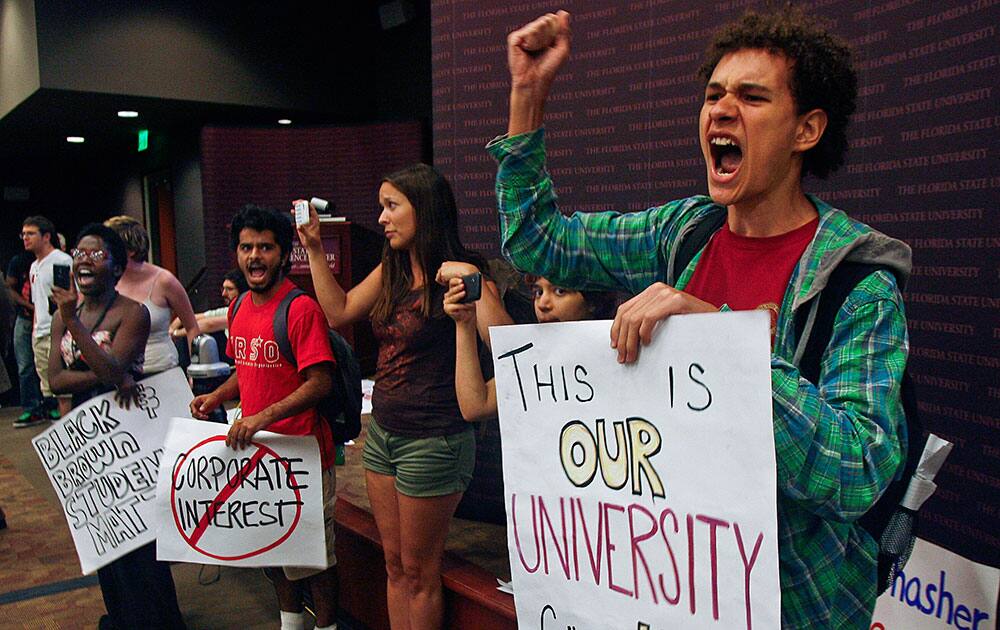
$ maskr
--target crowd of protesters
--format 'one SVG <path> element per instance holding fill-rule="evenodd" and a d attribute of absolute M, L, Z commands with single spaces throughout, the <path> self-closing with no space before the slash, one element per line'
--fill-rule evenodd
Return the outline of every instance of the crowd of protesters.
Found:
<path fill-rule="evenodd" d="M 875 502 L 902 464 L 906 434 L 899 389 L 908 344 L 899 286 L 909 272 L 909 249 L 802 191 L 803 175 L 824 177 L 843 163 L 846 123 L 854 107 L 857 82 L 846 47 L 798 10 L 745 17 L 720 30 L 699 73 L 706 83 L 698 130 L 710 194 L 669 202 L 642 212 L 565 215 L 559 211 L 545 160 L 544 110 L 560 68 L 570 53 L 570 21 L 566 12 L 546 15 L 509 34 L 507 48 L 511 84 L 509 129 L 487 147 L 499 165 L 497 188 L 502 252 L 527 277 L 537 322 L 614 318 L 609 331 L 619 362 L 634 363 L 659 322 L 674 314 L 767 308 L 772 314 L 772 378 L 779 491 L 780 574 L 783 586 L 782 627 L 867 627 L 875 600 L 875 541 L 853 522 Z M 448 181 L 432 167 L 419 163 L 384 176 L 376 193 L 385 240 L 380 263 L 356 286 L 342 288 L 328 266 L 315 207 L 308 220 L 293 227 L 291 212 L 246 205 L 231 221 L 230 244 L 237 266 L 223 281 L 223 306 L 195 315 L 185 289 L 170 272 L 149 262 L 149 238 L 140 222 L 124 215 L 82 229 L 68 254 L 60 249 L 54 224 L 43 216 L 26 217 L 20 229 L 24 250 L 8 264 L 2 332 L 13 341 L 22 410 L 16 428 L 54 420 L 88 397 L 113 390 L 125 405 L 134 397 L 137 380 L 178 365 L 175 338 L 190 346 L 201 332 L 227 331 L 226 351 L 236 366 L 227 382 L 190 402 L 192 416 L 204 419 L 228 402 L 239 398 L 243 414 L 228 427 L 226 444 L 241 450 L 262 430 L 316 438 L 321 458 L 327 548 L 324 568 L 272 567 L 268 572 L 277 597 L 282 628 L 303 628 L 302 595 L 311 595 L 318 628 L 336 628 L 338 581 L 334 548 L 335 443 L 316 405 L 332 391 L 336 364 L 326 330 L 368 320 L 379 343 L 372 412 L 361 453 L 367 490 L 384 553 L 389 620 L 394 629 L 440 628 L 443 619 L 442 556 L 450 521 L 474 474 L 476 445 L 472 422 L 496 417 L 496 387 L 480 369 L 480 348 L 490 346 L 489 327 L 513 323 L 484 259 L 460 243 L 456 202 Z M 795 362 L 793 313 L 808 288 L 833 273 L 832 259 L 866 260 L 877 254 L 884 267 L 862 280 L 850 295 L 851 307 L 836 320 L 834 339 L 842 340 L 815 384 L 801 377 Z M 98 572 L 108 614 L 101 627 L 183 627 L 169 570 L 148 545 Z M 275 341 L 274 314 L 295 287 L 287 277 L 295 238 L 307 252 L 314 295 L 290 299 L 287 332 L 295 359 L 245 352 L 250 340 Z M 712 236 L 683 269 L 673 269 L 675 250 L 685 233 L 711 216 L 723 217 Z M 474 275 L 482 277 L 480 298 L 466 301 Z M 615 291 L 633 296 L 618 306 Z"/>

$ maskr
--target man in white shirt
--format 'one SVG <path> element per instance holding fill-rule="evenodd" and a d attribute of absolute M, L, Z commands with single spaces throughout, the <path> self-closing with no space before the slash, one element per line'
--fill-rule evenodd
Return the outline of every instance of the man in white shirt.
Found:
<path fill-rule="evenodd" d="M 49 353 L 51 345 L 50 331 L 51 327 L 51 316 L 49 300 L 54 281 L 54 265 L 72 266 L 72 258 L 54 246 L 52 241 L 57 238 L 54 225 L 50 220 L 42 216 L 31 216 L 23 221 L 21 235 L 24 249 L 35 254 L 35 261 L 31 264 L 29 277 L 34 314 L 32 338 L 32 348 L 43 397 L 50 399 L 53 395 L 49 385 L 48 374 Z M 53 419 L 58 419 L 71 410 L 70 398 L 60 398 L 58 411 L 53 408 L 50 412 Z"/>

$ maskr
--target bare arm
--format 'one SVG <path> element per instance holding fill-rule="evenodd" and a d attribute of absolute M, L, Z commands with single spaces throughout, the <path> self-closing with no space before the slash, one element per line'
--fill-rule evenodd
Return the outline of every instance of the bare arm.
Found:
<path fill-rule="evenodd" d="M 239 392 L 237 375 L 234 370 L 228 379 L 214 391 L 207 394 L 200 395 L 194 398 L 190 404 L 190 409 L 193 417 L 198 419 L 207 420 L 210 414 L 217 408 L 224 403 L 239 397 Z"/>
<path fill-rule="evenodd" d="M 61 356 L 60 343 L 65 332 L 65 326 L 60 315 L 56 313 L 52 318 L 51 327 L 51 338 L 50 353 L 48 359 L 48 372 L 51 390 L 56 394 L 70 394 L 85 391 L 99 384 L 99 380 L 92 370 L 77 371 L 65 369 Z"/>
<path fill-rule="evenodd" d="M 497 404 L 494 378 L 486 383 L 479 362 L 477 342 L 477 303 L 460 304 L 465 294 L 464 284 L 460 278 L 453 278 L 449 284 L 449 289 L 444 298 L 444 310 L 456 323 L 455 391 L 460 410 L 464 419 L 471 421 L 477 421 L 497 416 Z"/>
<path fill-rule="evenodd" d="M 301 373 L 305 381 L 295 391 L 256 414 L 236 421 L 231 427 L 226 440 L 227 446 L 242 448 L 248 446 L 254 434 L 281 419 L 295 415 L 313 407 L 332 390 L 332 367 L 330 363 L 324 362 L 304 368 Z"/>
<path fill-rule="evenodd" d="M 212 333 L 222 331 L 228 329 L 228 320 L 227 316 L 223 315 L 222 316 L 208 317 L 199 317 L 198 321 L 201 333 Z"/>
<path fill-rule="evenodd" d="M 189 298 L 183 286 L 173 274 L 169 273 L 160 273 L 163 293 L 166 298 L 168 305 L 175 314 L 186 331 L 189 353 L 194 340 L 201 332 L 198 321 L 195 315 Z"/>
<path fill-rule="evenodd" d="M 476 315 L 477 329 L 480 337 L 488 348 L 492 348 L 489 332 L 491 326 L 509 325 L 514 322 L 505 309 L 497 288 L 494 282 L 486 280 L 483 284 L 482 298 L 477 302 Z"/>
<path fill-rule="evenodd" d="M 120 323 L 112 341 L 110 352 L 105 351 L 92 339 L 91 332 L 81 322 L 75 313 L 76 291 L 53 287 L 53 298 L 59 306 L 59 311 L 53 318 L 53 341 L 49 358 L 50 380 L 54 392 L 71 393 L 82 391 L 99 383 L 118 387 L 131 376 L 129 370 L 143 351 L 149 334 L 149 314 L 144 306 L 135 303 L 124 305 Z M 63 333 L 68 329 L 90 370 L 78 371 L 64 369 L 59 346 Z"/>
<path fill-rule="evenodd" d="M 310 223 L 297 227 L 298 236 L 308 255 L 311 276 L 318 301 L 331 327 L 338 327 L 360 321 L 368 317 L 377 299 L 382 286 L 381 264 L 376 267 L 363 281 L 346 293 L 336 280 L 327 263 L 320 235 L 320 226 L 317 213 L 310 203 Z"/>

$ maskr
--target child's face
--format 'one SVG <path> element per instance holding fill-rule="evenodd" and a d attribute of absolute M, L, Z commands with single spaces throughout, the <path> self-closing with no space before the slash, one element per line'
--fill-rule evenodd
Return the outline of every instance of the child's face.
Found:
<path fill-rule="evenodd" d="M 535 315 L 539 323 L 577 321 L 590 319 L 590 312 L 582 293 L 554 285 L 544 278 L 537 278 L 532 285 L 532 292 Z"/>

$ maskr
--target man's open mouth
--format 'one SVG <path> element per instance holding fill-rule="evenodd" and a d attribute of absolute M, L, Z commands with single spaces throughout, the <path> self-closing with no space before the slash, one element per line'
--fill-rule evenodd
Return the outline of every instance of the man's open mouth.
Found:
<path fill-rule="evenodd" d="M 249 265 L 248 268 L 248 275 L 251 280 L 259 281 L 264 279 L 267 274 L 267 267 L 262 265 Z"/>
<path fill-rule="evenodd" d="M 734 138 L 727 136 L 715 136 L 710 138 L 709 145 L 713 163 L 713 168 L 718 175 L 728 175 L 734 173 L 739 167 L 743 158 L 742 150 L 738 143 Z"/>

